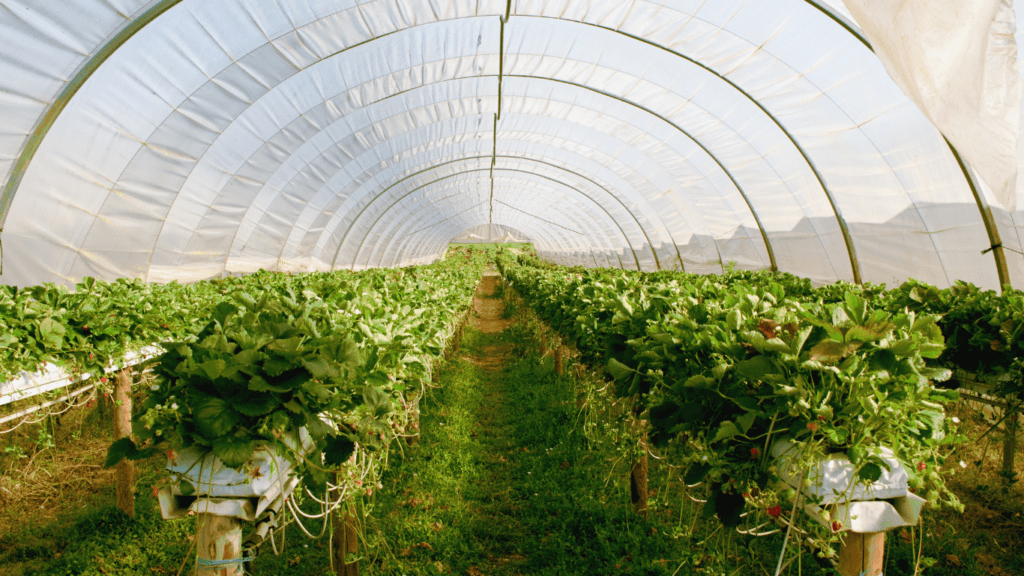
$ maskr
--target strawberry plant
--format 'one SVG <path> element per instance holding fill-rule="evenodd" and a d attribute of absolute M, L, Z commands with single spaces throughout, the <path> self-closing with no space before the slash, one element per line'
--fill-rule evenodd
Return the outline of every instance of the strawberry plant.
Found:
<path fill-rule="evenodd" d="M 520 293 L 593 363 L 606 364 L 620 395 L 635 395 L 650 424 L 651 440 L 658 446 L 687 446 L 675 455 L 688 465 L 687 483 L 705 481 L 711 488 L 706 510 L 727 524 L 736 524 L 746 506 L 777 516 L 796 491 L 779 488 L 779 476 L 767 455 L 774 440 L 785 438 L 798 445 L 806 468 L 818 457 L 838 452 L 846 453 L 857 470 L 858 483 L 877 481 L 888 464 L 881 457 L 883 447 L 892 448 L 908 472 L 911 486 L 934 503 L 960 504 L 945 488 L 940 473 L 943 449 L 958 438 L 949 427 L 942 404 L 957 397 L 955 393 L 935 388 L 932 382 L 948 379 L 951 371 L 936 365 L 945 346 L 938 315 L 896 308 L 884 287 L 839 284 L 819 289 L 785 275 L 733 271 L 720 277 L 701 277 L 675 272 L 643 273 L 596 270 L 570 270 L 535 266 L 530 258 L 499 258 L 501 270 Z M 834 540 L 826 529 L 822 543 Z"/>

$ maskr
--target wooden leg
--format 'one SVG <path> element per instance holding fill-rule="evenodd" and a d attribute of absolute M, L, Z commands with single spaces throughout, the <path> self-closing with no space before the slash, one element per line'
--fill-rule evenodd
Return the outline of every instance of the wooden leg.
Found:
<path fill-rule="evenodd" d="M 556 346 L 554 354 L 554 367 L 556 375 L 563 375 L 563 361 L 562 350 L 560 346 Z"/>
<path fill-rule="evenodd" d="M 408 446 L 414 446 L 419 444 L 420 438 L 420 432 L 419 428 L 420 424 L 420 409 L 419 411 L 420 398 L 418 397 L 412 401 L 411 412 L 409 420 L 409 428 L 405 432 L 405 441 Z"/>
<path fill-rule="evenodd" d="M 358 554 L 358 536 L 356 528 L 354 511 L 349 509 L 349 505 L 344 505 L 334 513 L 334 531 L 332 535 L 332 553 L 334 557 L 334 569 L 336 576 L 358 576 L 358 563 L 346 563 L 347 554 Z"/>
<path fill-rule="evenodd" d="M 235 518 L 210 514 L 200 513 L 197 518 L 197 523 L 199 530 L 197 537 L 197 555 L 199 559 L 217 561 L 241 558 L 242 521 Z M 219 566 L 198 566 L 195 576 L 243 576 L 242 563 Z"/>
<path fill-rule="evenodd" d="M 838 560 L 838 571 L 843 576 L 882 576 L 883 568 L 885 532 L 860 534 L 856 533 L 845 533 L 841 547 Z"/>
<path fill-rule="evenodd" d="M 1003 444 L 1003 462 L 1004 482 L 1011 483 L 1015 480 L 1015 474 L 1014 470 L 1015 462 L 1015 454 L 1017 446 L 1017 438 L 1019 413 L 1013 412 L 1006 417 L 1005 430 L 1006 435 Z"/>
<path fill-rule="evenodd" d="M 631 467 L 630 480 L 630 485 L 631 501 L 637 513 L 645 517 L 647 516 L 648 505 L 648 460 L 646 448 L 646 438 L 642 435 L 640 441 L 640 445 L 643 450 L 642 455 L 634 460 Z"/>
<path fill-rule="evenodd" d="M 132 379 L 130 368 L 119 371 L 116 377 L 113 397 L 114 407 L 114 432 L 115 440 L 131 436 L 131 415 L 132 409 L 131 386 Z M 135 516 L 134 504 L 135 468 L 132 461 L 125 459 L 115 466 L 116 494 L 116 506 L 131 518 Z"/>

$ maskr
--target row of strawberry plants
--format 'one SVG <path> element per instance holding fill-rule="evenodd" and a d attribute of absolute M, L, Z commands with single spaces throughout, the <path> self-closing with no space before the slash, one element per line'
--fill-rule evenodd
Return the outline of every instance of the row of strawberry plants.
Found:
<path fill-rule="evenodd" d="M 779 482 L 779 471 L 767 454 L 774 441 L 784 439 L 797 444 L 805 468 L 822 455 L 845 451 L 862 483 L 877 481 L 886 465 L 883 448 L 891 448 L 909 473 L 911 487 L 935 503 L 959 504 L 945 488 L 940 474 L 943 448 L 956 439 L 941 405 L 957 395 L 934 387 L 931 381 L 949 378 L 949 370 L 927 366 L 944 351 L 938 316 L 905 310 L 896 312 L 874 305 L 863 289 L 845 290 L 841 299 L 820 297 L 801 283 L 775 282 L 770 274 L 742 277 L 703 277 L 674 273 L 641 274 L 617 271 L 550 268 L 529 258 L 500 257 L 501 271 L 525 299 L 593 363 L 607 365 L 619 395 L 634 397 L 649 423 L 653 443 L 686 445 L 680 456 L 688 466 L 687 481 L 706 481 L 711 487 L 707 508 L 727 524 L 736 524 L 744 508 L 775 516 L 796 493 Z M 835 540 L 826 530 L 821 544 Z"/>
<path fill-rule="evenodd" d="M 212 451 L 229 467 L 245 469 L 257 449 L 273 449 L 288 458 L 295 473 L 310 487 L 324 488 L 331 473 L 349 459 L 356 445 L 371 451 L 383 450 L 396 438 L 412 409 L 411 403 L 456 329 L 457 318 L 471 305 L 472 295 L 486 259 L 481 254 L 468 262 L 460 258 L 411 269 L 300 275 L 263 274 L 225 286 L 197 335 L 164 343 L 166 353 L 149 362 L 157 378 L 133 418 L 135 440 L 121 439 L 111 447 L 106 464 L 110 466 L 124 458 L 140 459 L 167 448 L 171 455 L 184 448 L 196 445 Z M 190 486 L 182 484 L 182 493 L 190 493 Z"/>

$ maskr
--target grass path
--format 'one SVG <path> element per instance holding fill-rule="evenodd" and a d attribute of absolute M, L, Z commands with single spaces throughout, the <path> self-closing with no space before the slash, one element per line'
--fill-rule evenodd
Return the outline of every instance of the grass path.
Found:
<path fill-rule="evenodd" d="M 390 552 L 374 561 L 373 574 L 434 574 L 445 573 L 492 576 L 527 574 L 667 574 L 662 556 L 669 553 L 671 541 L 630 511 L 627 494 L 605 488 L 606 454 L 588 450 L 578 422 L 572 381 L 555 375 L 550 359 L 537 356 L 530 338 L 519 326 L 501 322 L 501 300 L 486 298 L 496 287 L 495 277 L 485 277 L 478 292 L 477 316 L 464 335 L 462 352 L 441 372 L 441 388 L 429 397 L 423 414 L 423 440 L 414 453 L 385 476 L 384 488 L 367 524 L 367 534 L 380 533 L 389 542 Z"/>

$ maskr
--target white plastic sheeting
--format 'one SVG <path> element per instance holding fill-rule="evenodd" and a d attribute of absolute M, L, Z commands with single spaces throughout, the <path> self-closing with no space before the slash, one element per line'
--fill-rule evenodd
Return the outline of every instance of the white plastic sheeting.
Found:
<path fill-rule="evenodd" d="M 9 211 L 3 224 L 2 283 L 25 285 L 93 276 L 185 281 L 264 268 L 296 271 L 407 265 L 435 260 L 459 232 L 482 224 L 505 225 L 531 237 L 542 256 L 564 264 L 717 272 L 730 262 L 747 269 L 779 268 L 823 282 L 854 279 L 854 262 L 864 280 L 891 282 L 913 277 L 943 286 L 960 277 L 991 288 L 1000 284 L 981 212 L 964 175 L 938 131 L 892 81 L 876 55 L 855 35 L 850 12 L 837 0 L 637 0 L 633 2 L 561 0 L 374 0 L 160 0 L 0 0 L 0 165 Z M 1020 252 L 1024 214 L 992 208 L 1003 246 Z M 1024 257 L 1009 251 L 1009 278 L 1024 286 Z"/>
<path fill-rule="evenodd" d="M 469 228 L 452 239 L 451 243 L 463 243 L 467 244 L 482 243 L 528 243 L 532 241 L 524 234 L 510 227 L 496 224 L 483 224 Z"/>
<path fill-rule="evenodd" d="M 1014 39 L 1015 17 L 1010 0 L 959 0 L 943 2 L 916 0 L 894 3 L 887 0 L 847 0 L 851 11 L 893 79 L 957 148 L 959 152 L 990 186 L 1000 204 L 1014 211 L 1016 200 L 1016 154 L 1021 96 L 1021 80 L 1017 67 L 1017 47 Z"/>

